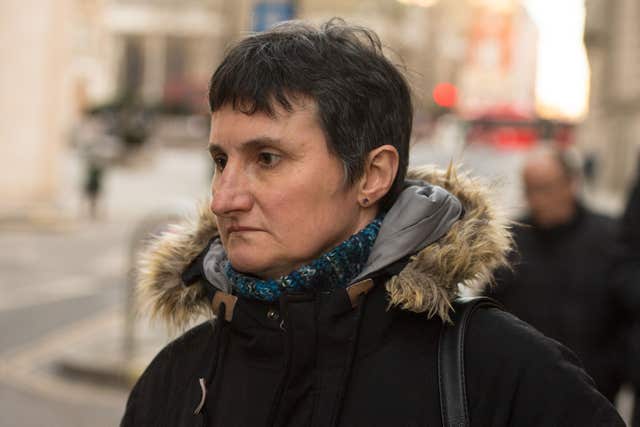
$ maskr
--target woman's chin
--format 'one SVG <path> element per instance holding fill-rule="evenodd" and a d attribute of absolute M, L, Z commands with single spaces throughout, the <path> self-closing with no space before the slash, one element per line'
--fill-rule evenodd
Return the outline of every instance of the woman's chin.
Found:
<path fill-rule="evenodd" d="M 228 254 L 229 261 L 234 269 L 235 270 L 243 274 L 258 277 L 262 279 L 270 278 L 266 276 L 266 271 L 269 270 L 269 264 L 264 260 L 256 259 L 252 257 L 242 256 L 236 256 Z"/>
<path fill-rule="evenodd" d="M 233 255 L 234 254 L 228 254 L 228 258 L 234 270 L 245 275 L 249 275 L 263 279 L 277 279 L 283 276 L 285 276 L 296 268 L 295 266 L 287 267 L 280 265 L 276 263 L 274 259 L 263 257 L 259 258 Z M 273 268 L 277 265 L 280 268 Z"/>

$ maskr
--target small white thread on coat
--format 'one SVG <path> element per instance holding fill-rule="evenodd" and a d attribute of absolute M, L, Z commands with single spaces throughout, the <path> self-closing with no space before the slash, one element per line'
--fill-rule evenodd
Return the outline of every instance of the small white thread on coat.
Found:
<path fill-rule="evenodd" d="M 205 379 L 203 378 L 199 378 L 199 382 L 201 389 L 201 393 L 202 395 L 201 400 L 199 404 L 196 408 L 194 412 L 194 416 L 195 415 L 199 414 L 203 407 L 205 403 L 206 397 L 206 392 Z"/>

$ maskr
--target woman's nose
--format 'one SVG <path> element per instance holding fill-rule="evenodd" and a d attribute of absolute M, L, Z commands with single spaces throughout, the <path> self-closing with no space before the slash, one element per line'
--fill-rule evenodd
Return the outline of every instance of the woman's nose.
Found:
<path fill-rule="evenodd" d="M 218 216 L 227 216 L 236 212 L 241 212 L 250 210 L 252 205 L 252 201 L 249 189 L 240 177 L 214 177 L 212 188 L 212 195 L 210 204 L 210 208 L 213 213 Z"/>

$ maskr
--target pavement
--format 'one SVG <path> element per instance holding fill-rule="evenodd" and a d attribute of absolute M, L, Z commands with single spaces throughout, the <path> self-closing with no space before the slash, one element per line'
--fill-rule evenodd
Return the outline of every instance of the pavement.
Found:
<path fill-rule="evenodd" d="M 132 258 L 145 231 L 156 228 L 168 218 L 191 212 L 197 199 L 206 198 L 208 192 L 209 166 L 206 152 L 174 148 L 159 150 L 141 164 L 108 171 L 99 219 L 93 221 L 88 219 L 78 190 L 83 166 L 79 158 L 68 152 L 64 159 L 63 192 L 57 205 L 49 210 L 40 210 L 23 218 L 12 217 L 0 220 L 0 269 L 3 273 L 0 282 L 0 420 L 0 426 L 117 426 L 123 412 L 130 386 L 155 354 L 172 338 L 161 325 L 153 325 L 144 317 L 127 324 L 127 300 L 131 287 L 129 276 Z"/>
<path fill-rule="evenodd" d="M 117 273 L 122 257 L 112 251 L 119 237 L 104 235 L 117 230 L 108 226 L 103 228 L 83 227 L 62 231 L 3 231 L 0 238 L 3 278 L 0 288 L 3 297 L 0 303 L 0 409 L 2 426 L 76 426 L 89 425 L 93 415 L 97 425 L 117 425 L 117 413 L 122 410 L 127 390 L 112 387 L 105 388 L 89 382 L 71 381 L 58 373 L 58 363 L 74 352 L 95 358 L 97 346 L 112 346 L 116 341 L 101 339 L 117 331 L 118 314 L 117 309 L 124 283 Z"/>

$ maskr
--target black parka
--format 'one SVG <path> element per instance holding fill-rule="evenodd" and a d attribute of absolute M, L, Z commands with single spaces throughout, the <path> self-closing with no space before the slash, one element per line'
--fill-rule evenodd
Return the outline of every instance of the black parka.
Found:
<path fill-rule="evenodd" d="M 615 279 L 615 293 L 620 306 L 626 317 L 626 344 L 625 376 L 633 386 L 635 393 L 634 411 L 632 423 L 633 427 L 640 427 L 640 175 L 632 190 L 623 216 L 619 239 L 621 252 L 617 260 Z"/>
<path fill-rule="evenodd" d="M 197 226 L 176 229 L 155 245 L 143 264 L 141 283 L 157 314 L 168 315 L 174 323 L 186 322 L 195 311 L 215 309 L 218 318 L 196 326 L 162 350 L 143 374 L 130 395 L 122 425 L 127 426 L 363 426 L 441 426 L 436 354 L 439 332 L 449 317 L 449 303 L 459 292 L 459 283 L 471 284 L 471 279 L 486 278 L 492 269 L 502 262 L 509 243 L 508 234 L 487 203 L 483 191 L 472 181 L 423 170 L 412 175 L 446 187 L 462 202 L 466 213 L 441 239 L 372 273 L 352 287 L 328 293 L 288 293 L 272 304 L 224 295 L 218 289 L 213 305 L 207 299 L 206 284 L 200 283 L 186 289 L 180 281 L 181 273 L 211 240 L 211 219 L 205 211 Z M 624 425 L 609 402 L 595 390 L 593 383 L 569 350 L 506 313 L 491 309 L 477 312 L 467 333 L 465 366 L 470 418 L 473 426 L 620 426 Z"/>
<path fill-rule="evenodd" d="M 624 354 L 622 333 L 625 319 L 616 297 L 613 276 L 615 262 L 617 225 L 614 220 L 591 212 L 578 204 L 576 214 L 569 223 L 549 229 L 537 228 L 530 218 L 526 218 L 515 229 L 515 251 L 511 269 L 503 269 L 496 276 L 496 286 L 490 294 L 503 303 L 507 310 L 519 318 L 527 322 L 546 335 L 561 342 L 577 354 L 603 394 L 612 401 L 620 386 Z"/>

